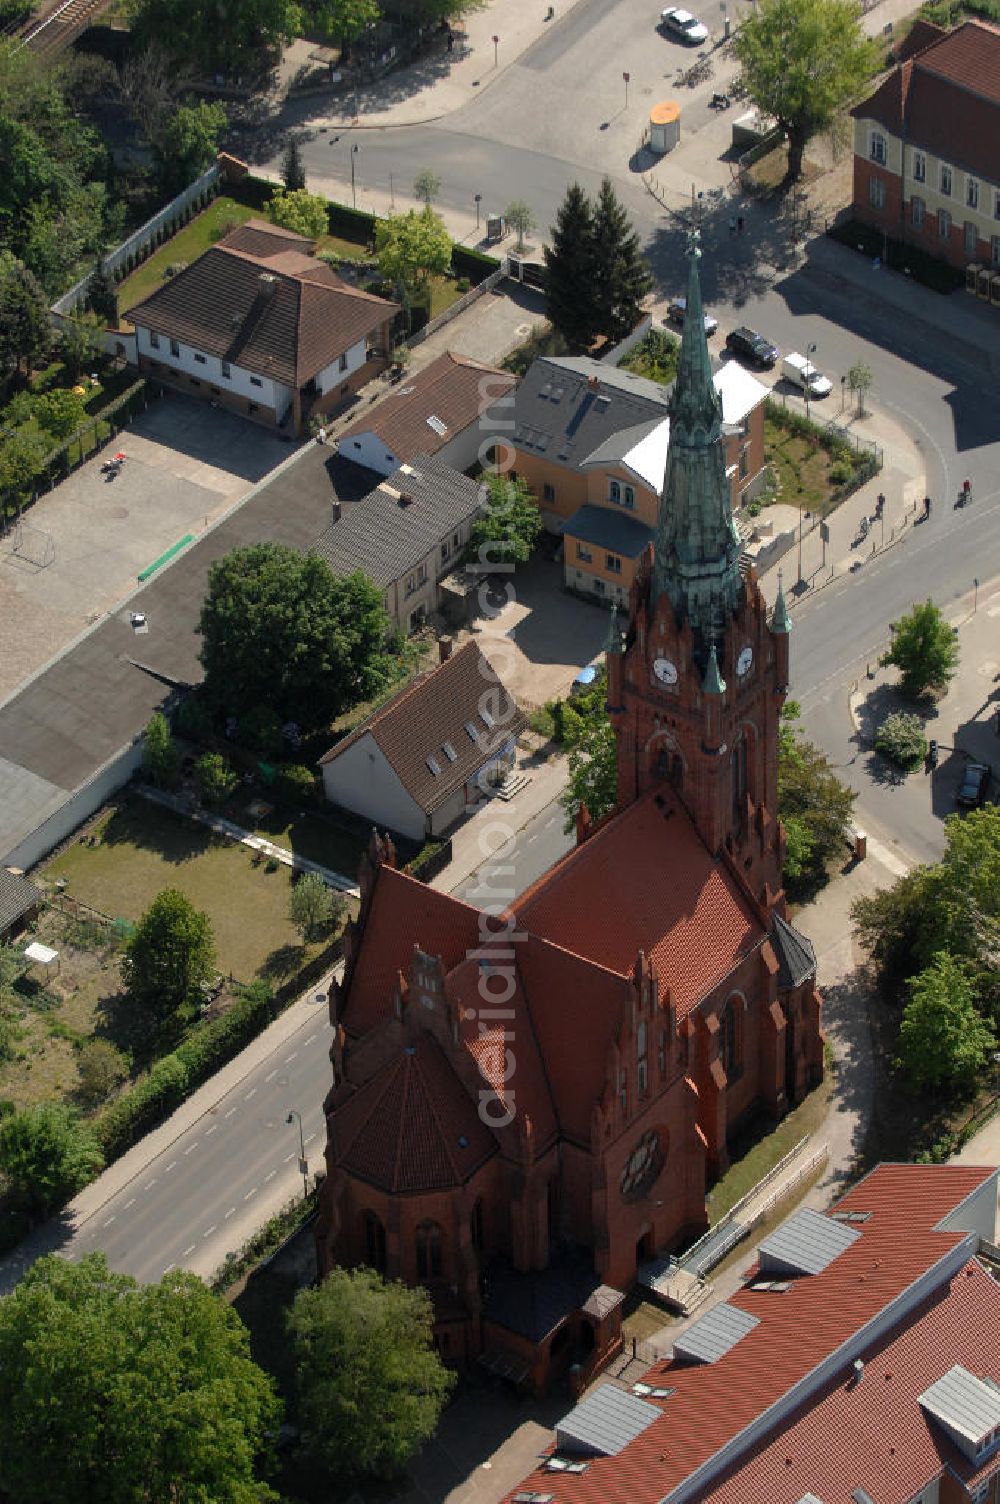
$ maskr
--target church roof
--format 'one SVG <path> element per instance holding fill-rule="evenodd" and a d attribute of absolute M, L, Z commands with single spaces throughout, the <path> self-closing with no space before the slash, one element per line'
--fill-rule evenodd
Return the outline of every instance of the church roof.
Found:
<path fill-rule="evenodd" d="M 662 988 L 669 988 L 679 1018 L 691 1010 L 765 937 L 763 928 L 730 872 L 710 854 L 683 806 L 668 788 L 638 800 L 603 826 L 540 879 L 513 906 L 521 929 L 557 940 L 561 947 L 625 977 L 631 974 L 640 948 L 656 963 Z"/>
<path fill-rule="evenodd" d="M 464 1184 L 497 1150 L 496 1140 L 484 1123 L 437 1041 L 425 1032 L 417 1042 L 406 1046 L 332 1113 L 332 1126 L 341 1166 L 355 1177 L 391 1193 L 418 1193 Z"/>
<path fill-rule="evenodd" d="M 778 984 L 780 989 L 790 989 L 798 986 L 808 978 L 816 975 L 816 959 L 815 950 L 810 940 L 775 912 L 773 917 L 774 927 L 771 939 L 779 962 Z"/>

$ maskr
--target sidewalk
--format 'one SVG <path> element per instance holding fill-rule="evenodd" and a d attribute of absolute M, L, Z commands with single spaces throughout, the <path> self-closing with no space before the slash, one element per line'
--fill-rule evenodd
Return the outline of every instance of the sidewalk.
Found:
<path fill-rule="evenodd" d="M 543 763 L 532 763 L 530 759 L 519 760 L 518 771 L 526 773 L 531 781 L 507 804 L 493 798 L 455 831 L 452 837 L 453 858 L 430 885 L 446 892 L 456 889 L 486 863 L 495 858 L 506 843 L 515 836 L 533 819 L 552 804 L 565 787 L 567 772 L 566 758 L 558 754 Z M 561 807 L 557 813 L 562 818 Z"/>

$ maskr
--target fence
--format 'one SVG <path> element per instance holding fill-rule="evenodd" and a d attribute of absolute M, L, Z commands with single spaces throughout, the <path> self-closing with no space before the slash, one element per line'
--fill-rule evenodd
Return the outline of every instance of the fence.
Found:
<path fill-rule="evenodd" d="M 443 327 L 473 304 L 479 298 L 496 287 L 507 274 L 507 263 L 504 259 L 499 268 L 420 329 L 408 337 L 406 342 L 411 349 L 420 344 L 431 334 Z"/>

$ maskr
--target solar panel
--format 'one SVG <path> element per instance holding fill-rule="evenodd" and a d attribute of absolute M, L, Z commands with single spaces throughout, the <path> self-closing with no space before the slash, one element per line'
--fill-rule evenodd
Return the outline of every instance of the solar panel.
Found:
<path fill-rule="evenodd" d="M 434 756 L 429 756 L 425 759 L 426 765 L 431 773 L 435 776 L 440 776 L 441 772 L 441 767 Z"/>
<path fill-rule="evenodd" d="M 457 752 L 449 740 L 442 744 L 442 749 L 450 762 L 457 761 Z"/>

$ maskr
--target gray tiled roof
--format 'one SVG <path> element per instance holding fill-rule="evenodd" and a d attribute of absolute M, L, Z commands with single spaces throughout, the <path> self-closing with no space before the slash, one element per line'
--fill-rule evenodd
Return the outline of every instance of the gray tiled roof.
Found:
<path fill-rule="evenodd" d="M 711 1364 L 725 1355 L 750 1331 L 759 1324 L 759 1318 L 723 1301 L 692 1324 L 673 1344 L 673 1356 Z"/>
<path fill-rule="evenodd" d="M 563 535 L 612 551 L 629 558 L 637 558 L 654 538 L 654 530 L 619 508 L 605 507 L 586 503 L 568 518 L 563 527 Z"/>
<path fill-rule="evenodd" d="M 630 1443 L 660 1417 L 660 1408 L 609 1383 L 604 1383 L 592 1391 L 556 1424 L 556 1445 L 559 1450 L 582 1452 L 605 1456 L 617 1456 Z"/>
<path fill-rule="evenodd" d="M 862 1235 L 859 1231 L 808 1208 L 800 1208 L 758 1246 L 761 1276 L 773 1273 L 809 1275 L 820 1273 Z"/>
<path fill-rule="evenodd" d="M 664 420 L 665 415 L 661 414 L 657 417 L 621 430 L 610 436 L 591 453 L 586 458 L 585 464 L 612 464 L 621 462 L 632 449 L 657 428 Z"/>
<path fill-rule="evenodd" d="M 459 525 L 469 520 L 483 502 L 480 484 L 432 457 L 420 456 L 410 465 L 401 466 L 320 535 L 313 546 L 339 575 L 361 570 L 382 588 L 402 578 Z"/>
<path fill-rule="evenodd" d="M 995 1386 L 980 1379 L 960 1365 L 955 1364 L 919 1397 L 919 1402 L 925 1411 L 968 1442 L 978 1444 L 993 1431 L 1000 1427 L 1000 1393 Z"/>
<path fill-rule="evenodd" d="M 0 868 L 0 935 L 2 935 L 41 900 L 41 892 L 35 885 L 22 876 L 11 872 L 5 868 Z"/>
<path fill-rule="evenodd" d="M 515 447 L 576 470 L 602 445 L 623 430 L 666 416 L 669 389 L 655 382 L 586 357 L 540 358 L 533 363 L 515 393 Z"/>

